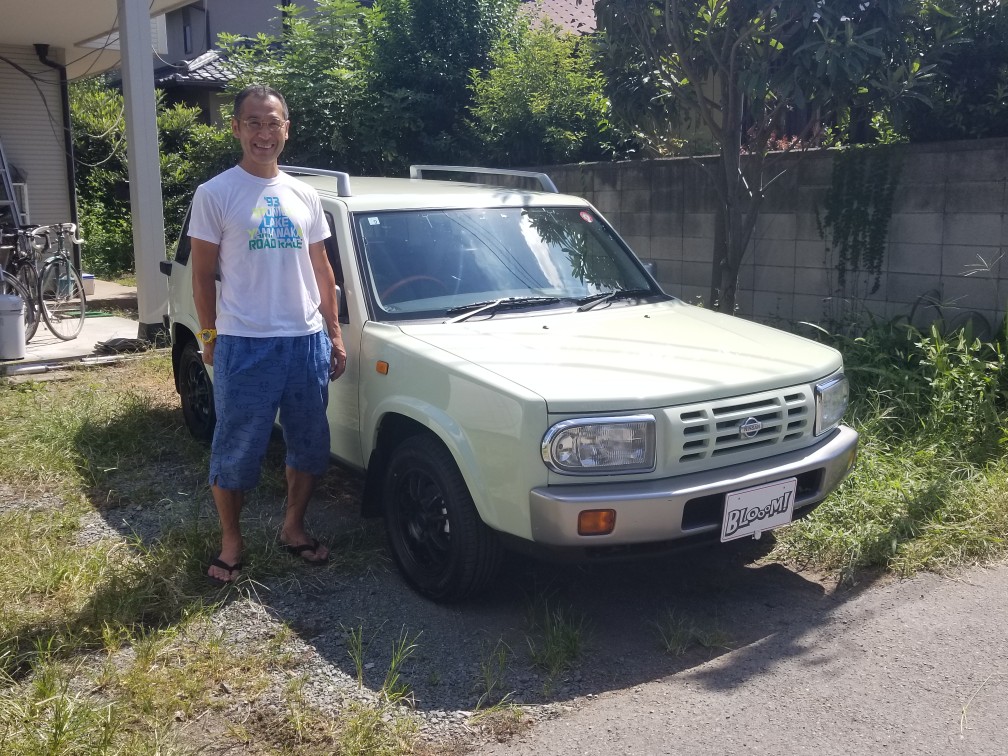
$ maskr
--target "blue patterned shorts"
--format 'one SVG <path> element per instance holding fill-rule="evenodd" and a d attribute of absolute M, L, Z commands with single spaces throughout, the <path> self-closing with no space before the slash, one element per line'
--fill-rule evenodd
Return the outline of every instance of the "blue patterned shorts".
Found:
<path fill-rule="evenodd" d="M 325 331 L 306 336 L 257 338 L 222 335 L 218 337 L 214 351 L 213 387 L 217 418 L 211 451 L 209 484 L 232 490 L 250 489 L 258 483 L 271 432 L 278 413 L 287 449 L 286 464 L 299 471 L 321 476 L 329 461 L 330 435 L 327 413 L 331 343 Z"/>

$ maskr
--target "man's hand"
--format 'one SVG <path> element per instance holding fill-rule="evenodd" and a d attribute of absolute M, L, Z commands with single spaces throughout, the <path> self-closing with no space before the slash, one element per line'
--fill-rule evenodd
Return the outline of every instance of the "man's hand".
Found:
<path fill-rule="evenodd" d="M 203 343 L 201 351 L 202 359 L 205 365 L 212 366 L 213 364 L 214 349 L 216 341 L 215 340 L 208 343 Z"/>
<path fill-rule="evenodd" d="M 341 335 L 339 335 L 332 340 L 332 349 L 330 369 L 330 381 L 338 379 L 346 370 L 347 358 Z"/>

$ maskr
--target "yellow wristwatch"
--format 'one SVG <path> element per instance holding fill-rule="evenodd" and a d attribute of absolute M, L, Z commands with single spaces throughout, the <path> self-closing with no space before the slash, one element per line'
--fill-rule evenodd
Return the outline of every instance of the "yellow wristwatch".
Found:
<path fill-rule="evenodd" d="M 215 340 L 217 336 L 217 331 L 214 329 L 202 329 L 197 334 L 198 339 L 205 344 L 209 344 Z"/>

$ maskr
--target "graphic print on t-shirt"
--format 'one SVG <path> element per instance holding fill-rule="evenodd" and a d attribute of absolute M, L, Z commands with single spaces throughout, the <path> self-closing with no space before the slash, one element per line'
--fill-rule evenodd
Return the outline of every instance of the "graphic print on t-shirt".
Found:
<path fill-rule="evenodd" d="M 283 211 L 278 197 L 272 196 L 264 196 L 265 207 L 257 207 L 253 212 L 253 218 L 261 219 L 257 229 L 249 231 L 249 250 L 276 249 L 292 248 L 299 249 L 303 246 L 303 238 L 299 229 Z"/>

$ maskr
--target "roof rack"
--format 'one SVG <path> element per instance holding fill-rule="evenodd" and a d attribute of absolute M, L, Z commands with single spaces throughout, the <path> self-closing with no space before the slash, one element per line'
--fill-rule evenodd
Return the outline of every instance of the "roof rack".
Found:
<path fill-rule="evenodd" d="M 434 171 L 464 173 L 513 176 L 529 178 L 537 180 L 544 191 L 554 193 L 560 192 L 547 174 L 540 172 L 467 166 L 435 165 L 410 165 L 410 179 L 423 179 L 422 171 Z"/>
<path fill-rule="evenodd" d="M 349 174 L 345 172 L 296 166 L 279 165 L 279 169 L 292 174 L 329 176 L 337 178 L 337 192 L 339 197 L 348 197 L 352 196 Z"/>

